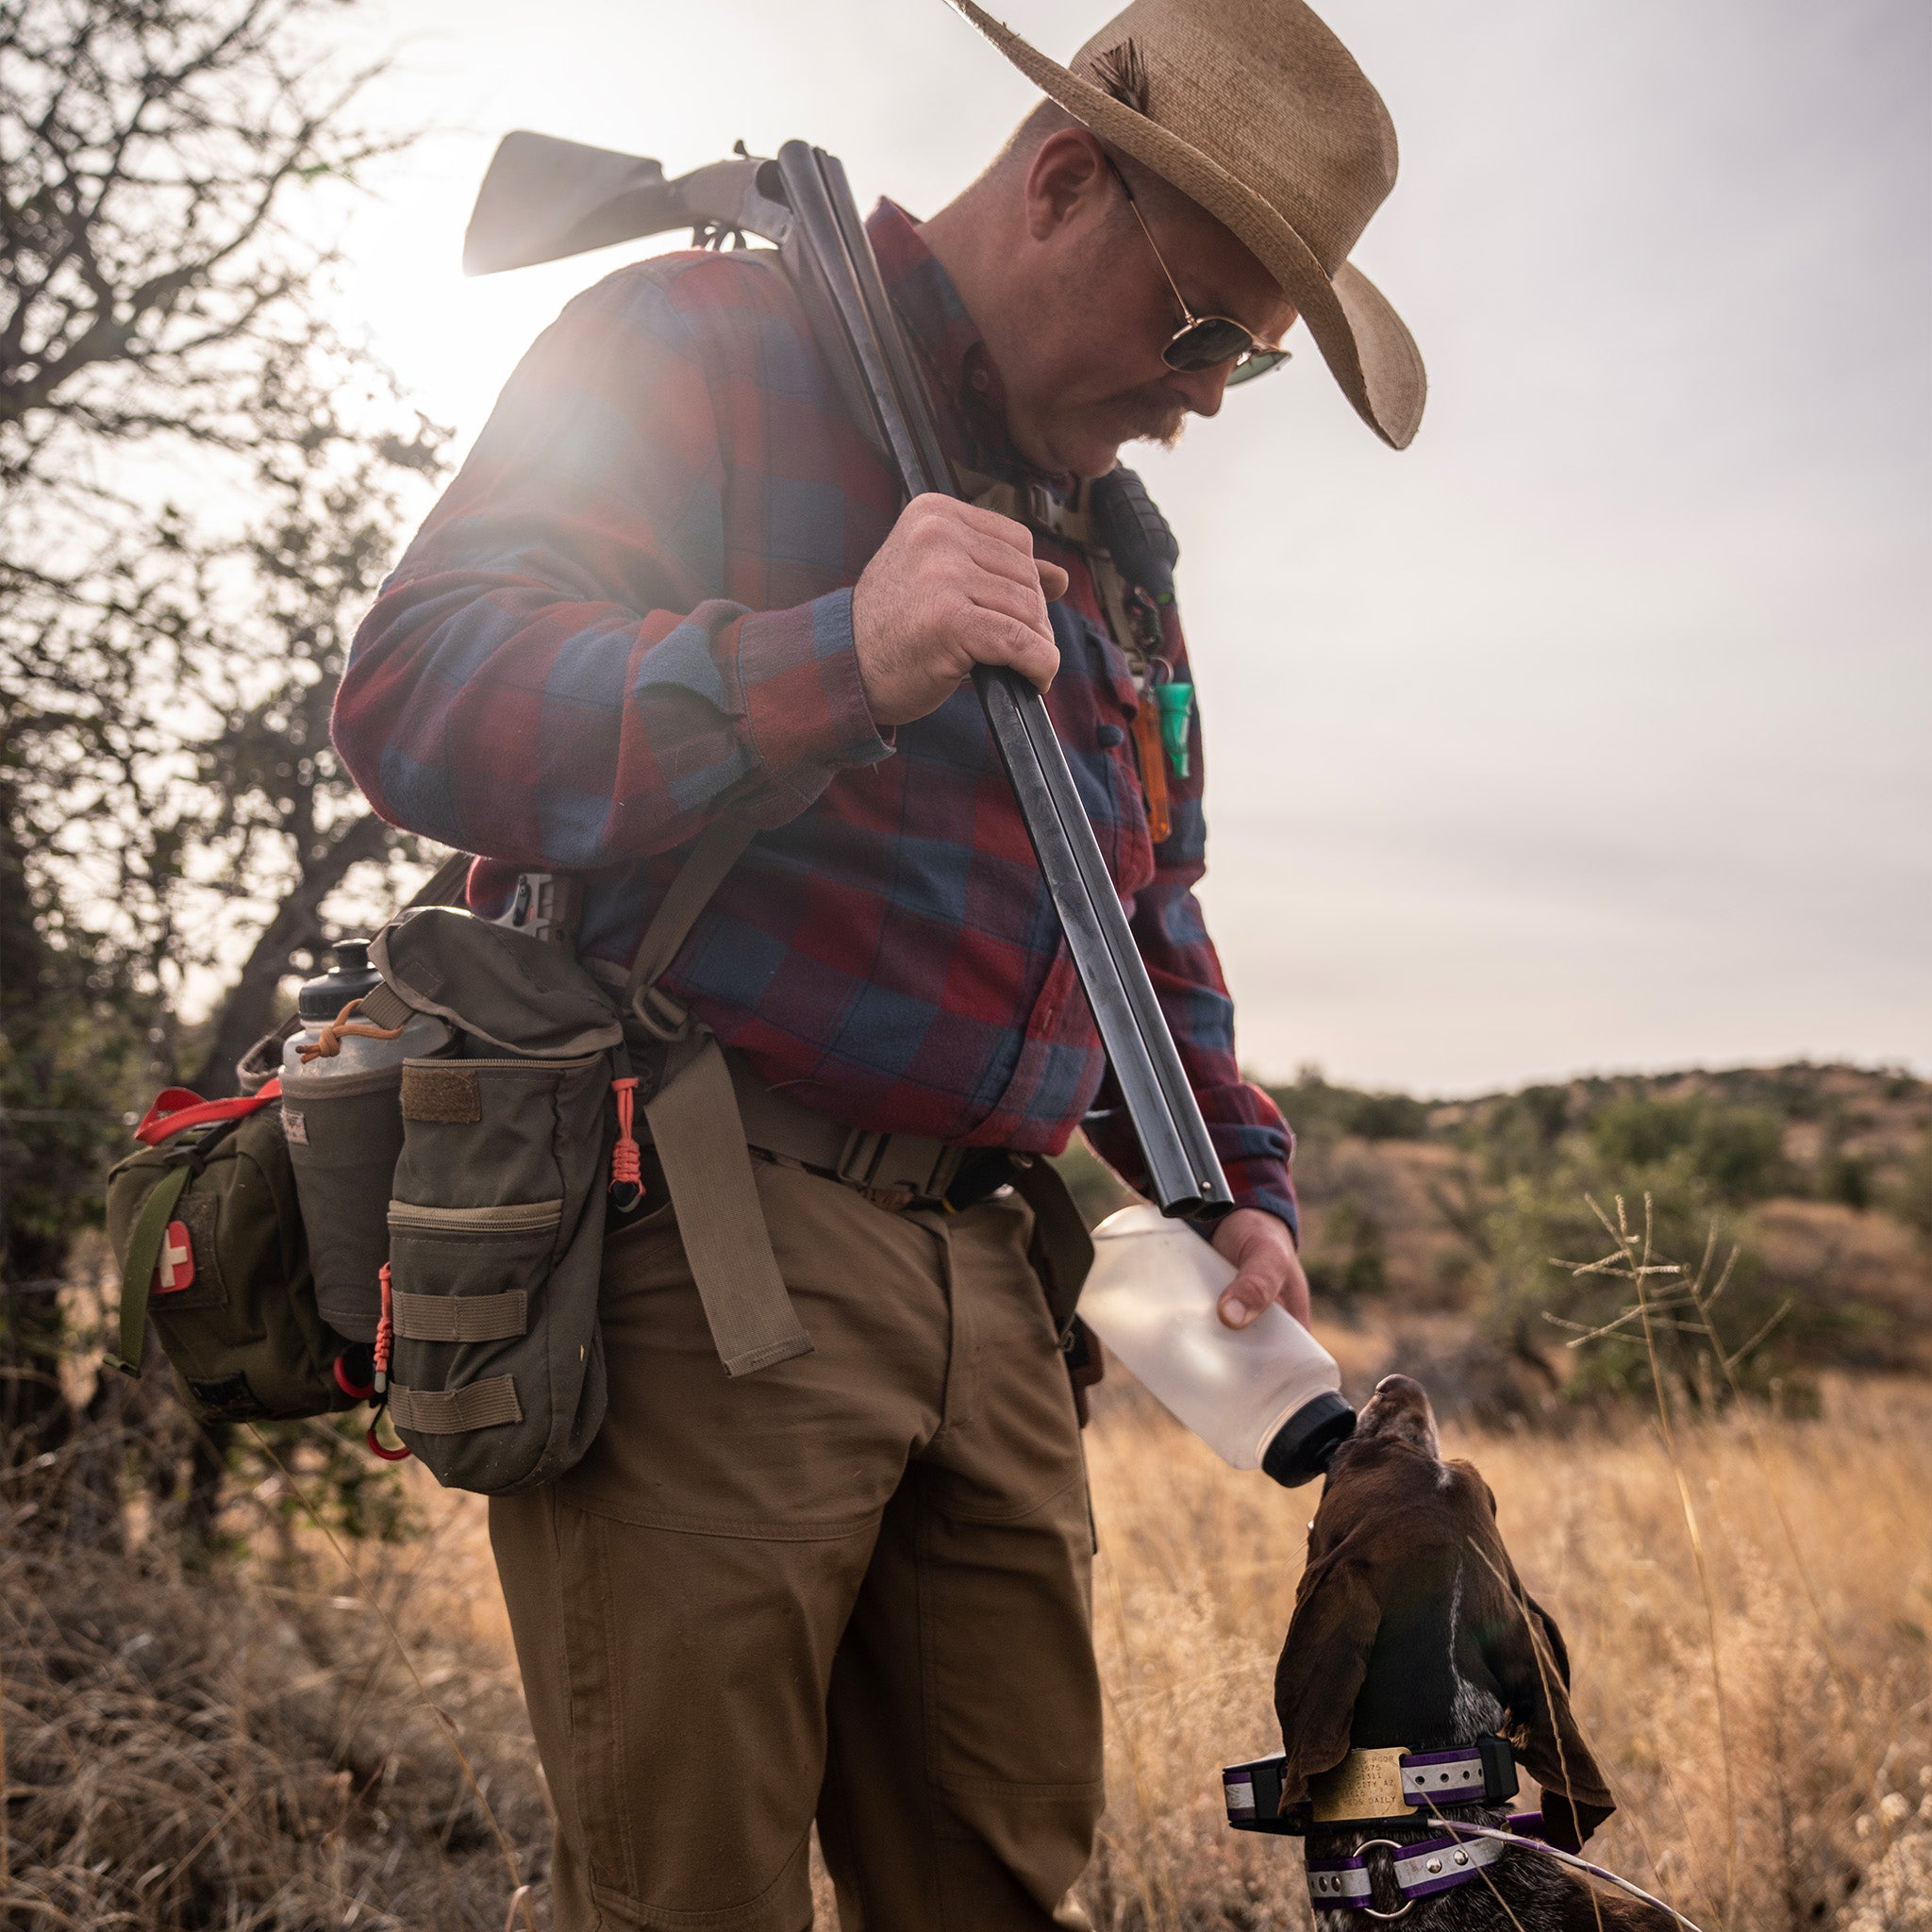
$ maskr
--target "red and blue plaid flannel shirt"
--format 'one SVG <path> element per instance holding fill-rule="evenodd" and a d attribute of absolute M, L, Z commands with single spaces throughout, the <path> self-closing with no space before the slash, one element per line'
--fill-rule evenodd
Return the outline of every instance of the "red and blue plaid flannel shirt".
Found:
<path fill-rule="evenodd" d="M 976 698 L 967 687 L 930 716 L 883 736 L 869 716 L 852 644 L 850 590 L 901 508 L 895 481 L 848 418 L 787 280 L 761 252 L 673 254 L 623 269 L 575 300 L 518 366 L 475 449 L 400 562 L 358 631 L 334 711 L 337 748 L 383 818 L 475 855 L 470 904 L 499 912 L 520 868 L 568 870 L 585 880 L 584 952 L 625 963 L 691 841 L 724 808 L 749 811 L 761 827 L 662 981 L 770 1082 L 842 1123 L 979 1145 L 1057 1153 L 1078 1124 L 1130 1182 L 1141 1177 L 1138 1151 Z M 1048 707 L 1238 1200 L 1295 1223 L 1288 1130 L 1269 1098 L 1239 1076 L 1231 1004 L 1192 890 L 1204 869 L 1200 741 L 1173 793 L 1172 836 L 1153 849 L 1128 728 L 1138 696 L 1080 555 L 1041 537 L 1038 550 L 1069 570 L 1073 588 L 1051 610 L 1063 658 Z M 1033 481 L 1006 438 L 997 375 L 955 290 L 904 212 L 884 203 L 868 224 L 895 305 L 929 365 L 956 458 L 985 473 Z M 1190 675 L 1177 625 L 1166 642 L 1177 678 Z"/>

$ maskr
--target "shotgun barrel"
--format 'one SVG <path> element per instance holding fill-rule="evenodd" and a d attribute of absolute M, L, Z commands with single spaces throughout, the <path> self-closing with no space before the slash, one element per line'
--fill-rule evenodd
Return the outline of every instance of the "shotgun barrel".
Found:
<path fill-rule="evenodd" d="M 1009 669 L 982 665 L 973 675 L 983 710 L 1019 805 L 1146 1164 L 1152 1194 L 1165 1214 L 1210 1217 L 1233 1206 L 1231 1192 L 1040 692 Z M 797 141 L 778 152 L 779 189 L 795 220 L 789 244 L 805 257 L 838 324 L 873 409 L 877 431 L 908 495 L 958 492 L 924 386 L 908 351 L 840 160 Z"/>

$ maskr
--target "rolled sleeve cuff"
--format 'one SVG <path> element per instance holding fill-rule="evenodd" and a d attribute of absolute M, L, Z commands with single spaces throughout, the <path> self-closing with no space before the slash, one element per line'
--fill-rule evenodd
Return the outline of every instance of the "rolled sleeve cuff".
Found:
<path fill-rule="evenodd" d="M 1298 1248 L 1300 1238 L 1298 1205 L 1290 1170 L 1280 1163 L 1263 1160 L 1225 1162 L 1230 1188 L 1237 1207 L 1261 1209 L 1285 1222 Z"/>
<path fill-rule="evenodd" d="M 874 723 L 863 691 L 853 636 L 851 590 L 841 589 L 789 609 L 748 614 L 741 624 L 736 664 L 749 734 L 758 758 L 770 777 L 782 783 L 790 773 L 871 764 L 890 756 L 894 747 Z"/>

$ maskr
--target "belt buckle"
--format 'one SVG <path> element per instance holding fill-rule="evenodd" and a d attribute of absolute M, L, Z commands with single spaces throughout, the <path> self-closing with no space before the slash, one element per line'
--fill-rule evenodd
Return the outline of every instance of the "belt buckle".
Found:
<path fill-rule="evenodd" d="M 891 1136 L 854 1127 L 848 1134 L 840 1154 L 836 1171 L 841 1179 L 854 1186 L 871 1188 L 876 1185 L 875 1179 Z"/>
<path fill-rule="evenodd" d="M 1355 1820 L 1405 1816 L 1411 1808 L 1403 1790 L 1401 1766 L 1407 1746 L 1352 1750 L 1340 1765 L 1308 1780 L 1315 1824 L 1343 1823 Z"/>
<path fill-rule="evenodd" d="M 937 1153 L 914 1152 L 917 1137 L 854 1129 L 849 1132 L 841 1149 L 836 1171 L 841 1180 L 861 1189 L 905 1195 L 907 1201 L 941 1199 L 958 1171 L 961 1150 L 939 1145 Z M 926 1141 L 923 1147 L 928 1151 L 937 1144 Z"/>

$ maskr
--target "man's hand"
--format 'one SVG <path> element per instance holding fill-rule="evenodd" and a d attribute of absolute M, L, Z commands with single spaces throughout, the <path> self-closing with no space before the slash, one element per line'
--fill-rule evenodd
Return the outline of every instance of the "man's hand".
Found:
<path fill-rule="evenodd" d="M 1309 1288 L 1288 1227 L 1280 1219 L 1260 1209 L 1236 1208 L 1213 1225 L 1212 1246 L 1239 1271 L 1220 1298 L 1217 1310 L 1223 1323 L 1232 1328 L 1243 1328 L 1271 1303 L 1277 1300 L 1304 1326 L 1309 1325 Z"/>
<path fill-rule="evenodd" d="M 1065 592 L 1069 581 L 1063 569 L 1034 558 L 1031 535 L 1022 525 L 991 511 L 936 494 L 923 494 L 909 503 L 854 589 L 851 618 L 863 691 L 875 724 L 884 728 L 924 718 L 946 701 L 977 663 L 1011 666 L 1043 691 L 1051 684 L 1059 661 L 1045 605 Z"/>

